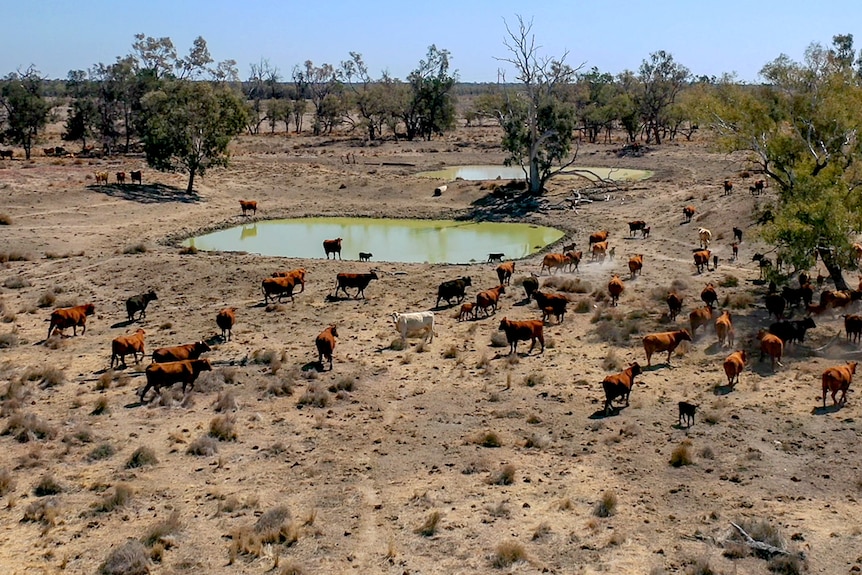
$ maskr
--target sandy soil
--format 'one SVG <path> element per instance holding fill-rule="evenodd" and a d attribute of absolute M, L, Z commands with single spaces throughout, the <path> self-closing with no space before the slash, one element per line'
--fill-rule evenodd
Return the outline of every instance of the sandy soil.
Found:
<path fill-rule="evenodd" d="M 101 160 L 41 158 L 0 162 L 0 211 L 13 221 L 0 229 L 0 252 L 27 255 L 0 268 L 1 341 L 18 344 L 0 350 L 0 391 L 4 392 L 0 468 L 0 570 L 6 573 L 94 573 L 112 549 L 149 534 L 176 511 L 179 525 L 147 549 L 152 573 L 413 573 L 686 573 L 708 564 L 717 573 L 767 573 L 767 560 L 724 556 L 733 521 L 766 522 L 781 532 L 790 548 L 804 552 L 812 574 L 860 571 L 862 550 L 859 402 L 853 390 L 844 409 L 820 409 L 819 375 L 825 367 L 856 357 L 857 347 L 843 342 L 841 317 L 820 316 L 804 345 L 791 345 L 779 369 L 758 361 L 756 330 L 769 324 L 752 254 L 766 248 L 757 242 L 753 214 L 774 195 L 752 198 L 741 180 L 732 196 L 721 197 L 721 182 L 747 168 L 744 158 L 709 153 L 703 142 L 669 143 L 636 158 L 613 154 L 620 144 L 581 147 L 579 164 L 655 170 L 654 178 L 610 191 L 610 201 L 522 215 L 519 219 L 566 229 L 585 250 L 589 232 L 608 228 L 616 260 L 582 265 L 578 277 L 590 290 L 574 294 L 565 322 L 546 325 L 546 352 L 507 358 L 507 348 L 490 346 L 501 318 L 539 318 L 535 303 L 526 306 L 518 280 L 540 268 L 541 254 L 516 262 L 516 276 L 495 317 L 458 323 L 455 308 L 439 311 L 434 342 L 394 350 L 391 312 L 432 309 L 439 282 L 468 274 L 474 279 L 468 297 L 496 284 L 494 265 L 450 266 L 271 258 L 239 253 L 181 254 L 178 240 L 198 231 L 244 222 L 237 199 L 258 200 L 257 218 L 312 215 L 378 215 L 396 217 L 497 217 L 486 185 L 452 181 L 443 197 L 431 197 L 436 182 L 413 177 L 414 172 L 453 165 L 502 162 L 498 135 L 492 128 L 470 128 L 441 141 L 360 146 L 351 140 L 275 136 L 240 139 L 231 166 L 198 179 L 196 196 L 184 195 L 185 177 L 148 170 L 141 157 Z M 603 418 L 601 380 L 635 359 L 645 364 L 641 335 L 685 326 L 706 281 L 717 284 L 721 306 L 732 308 L 737 343 L 754 357 L 734 390 L 726 389 L 722 362 L 731 349 L 720 349 L 712 327 L 681 348 L 668 367 L 661 356 L 639 379 L 628 408 Z M 148 360 L 106 376 L 112 338 L 145 328 L 147 350 L 208 338 L 215 367 L 184 400 L 178 389 L 143 407 L 136 398 Z M 274 270 L 306 267 L 308 287 L 293 303 L 264 307 L 259 282 Z M 97 306 L 85 335 L 45 341 L 51 307 L 89 302 Z M 337 271 L 383 271 L 361 300 L 327 301 Z M 197 457 L 186 452 L 219 416 L 233 420 L 236 439 L 217 442 L 217 453 Z M 340 333 L 333 372 L 307 369 L 316 356 L 313 339 L 330 322 Z M 698 275 L 691 260 L 699 226 L 711 228 L 720 266 Z M 144 169 L 144 186 L 95 186 L 93 172 Z M 143 321 L 127 324 L 124 299 L 151 288 L 159 294 Z M 256 545 L 254 525 L 282 505 L 289 511 L 272 542 Z M 225 305 L 238 307 L 232 342 L 220 342 L 214 314 Z M 612 272 L 627 277 L 619 308 L 609 309 L 601 297 Z M 663 299 L 672 283 L 684 290 L 684 312 L 672 325 Z M 46 437 L 17 436 L 13 424 L 29 413 L 45 425 Z M 676 403 L 684 399 L 700 405 L 694 427 L 679 427 Z M 111 510 L 97 507 L 121 483 L 132 488 L 131 500 Z M 128 469 L 131 453 L 144 445 L 154 451 L 158 463 Z M 649 239 L 629 238 L 627 221 L 643 218 L 652 227 Z M 746 230 L 738 262 L 729 262 L 732 225 Z M 627 253 L 646 255 L 642 276 L 628 280 Z M 608 493 L 617 501 L 611 517 L 597 517 L 596 504 Z M 671 456 L 685 442 L 693 464 L 673 468 Z M 51 476 L 62 491 L 40 498 L 33 490 Z M 495 567 L 506 548 L 526 561 Z M 698 208 L 694 221 L 684 225 L 681 210 L 688 203 Z M 551 204 L 562 202 L 569 190 L 552 185 Z M 105 443 L 116 452 L 99 460 L 93 452 Z M 424 534 L 418 531 L 436 513 L 439 521 Z M 346 152 L 355 153 L 355 165 L 341 162 Z"/>

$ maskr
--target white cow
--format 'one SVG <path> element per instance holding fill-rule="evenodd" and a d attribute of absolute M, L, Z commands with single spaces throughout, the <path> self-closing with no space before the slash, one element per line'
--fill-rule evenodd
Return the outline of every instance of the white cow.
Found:
<path fill-rule="evenodd" d="M 702 249 L 708 249 L 710 244 L 712 235 L 710 230 L 703 228 L 699 228 L 698 233 L 700 241 L 700 245 Z"/>
<path fill-rule="evenodd" d="M 434 313 L 429 311 L 424 312 L 402 313 L 393 313 L 392 317 L 395 327 L 401 335 L 402 341 L 405 341 L 408 335 L 414 335 L 421 334 L 424 339 L 430 336 L 429 341 L 433 341 L 434 331 Z"/>

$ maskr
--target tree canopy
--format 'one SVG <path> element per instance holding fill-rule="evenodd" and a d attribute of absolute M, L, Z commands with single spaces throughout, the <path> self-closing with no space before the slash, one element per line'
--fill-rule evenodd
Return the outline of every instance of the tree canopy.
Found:
<path fill-rule="evenodd" d="M 42 79 L 38 71 L 32 67 L 23 72 L 14 72 L 5 77 L 0 83 L 0 106 L 5 116 L 5 127 L 0 134 L 0 139 L 21 145 L 25 152 L 25 157 L 29 159 L 34 141 L 39 131 L 46 125 L 51 107 L 49 103 L 42 97 Z"/>

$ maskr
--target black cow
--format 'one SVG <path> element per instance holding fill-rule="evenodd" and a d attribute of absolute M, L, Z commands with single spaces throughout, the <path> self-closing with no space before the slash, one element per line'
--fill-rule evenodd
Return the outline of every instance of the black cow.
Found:
<path fill-rule="evenodd" d="M 445 299 L 450 306 L 452 298 L 458 298 L 457 303 L 461 303 L 465 297 L 465 288 L 472 285 L 471 277 L 465 276 L 461 278 L 444 282 L 439 285 L 437 299 L 435 307 L 439 307 L 441 299 Z"/>
<path fill-rule="evenodd" d="M 134 316 L 136 312 L 140 311 L 140 315 L 138 319 L 143 319 L 146 314 L 146 309 L 150 301 L 157 300 L 157 296 L 154 290 L 150 290 L 149 292 L 133 296 L 127 299 L 126 306 L 129 322 L 134 321 Z"/>
<path fill-rule="evenodd" d="M 783 321 L 772 323 L 769 328 L 769 332 L 780 338 L 785 344 L 797 341 L 801 343 L 804 342 L 805 333 L 809 329 L 817 328 L 812 318 L 808 317 L 803 320 Z"/>

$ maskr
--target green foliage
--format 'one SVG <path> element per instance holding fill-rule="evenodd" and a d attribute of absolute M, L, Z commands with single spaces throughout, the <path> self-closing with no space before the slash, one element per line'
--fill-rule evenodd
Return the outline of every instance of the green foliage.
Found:
<path fill-rule="evenodd" d="M 247 112 L 243 101 L 229 90 L 198 82 L 174 81 L 166 84 L 163 89 L 148 93 L 142 100 L 143 112 L 140 124 L 148 165 L 162 171 L 182 171 L 189 174 L 187 193 L 193 192 L 194 179 L 197 174 L 203 175 L 210 166 L 226 166 L 229 158 L 227 147 L 230 141 L 246 128 Z"/>
<path fill-rule="evenodd" d="M 43 84 L 39 71 L 31 67 L 23 72 L 13 72 L 6 76 L 0 83 L 0 108 L 3 112 L 4 120 L 0 125 L 0 139 L 9 142 L 20 145 L 24 148 L 26 159 L 30 159 L 32 147 L 38 134 L 47 123 L 51 105 L 43 99 L 41 93 Z"/>
<path fill-rule="evenodd" d="M 648 60 L 644 60 L 639 69 L 640 89 L 637 93 L 636 100 L 647 134 L 647 144 L 654 140 L 657 145 L 661 143 L 662 128 L 668 125 L 670 113 L 678 95 L 690 77 L 690 71 L 685 67 L 675 62 L 672 55 L 661 50 L 651 54 Z"/>
<path fill-rule="evenodd" d="M 86 146 L 87 138 L 91 137 L 98 117 L 98 110 L 95 101 L 89 98 L 81 98 L 73 101 L 69 109 L 62 137 L 65 141 L 74 141 L 81 140 L 82 146 Z"/>

